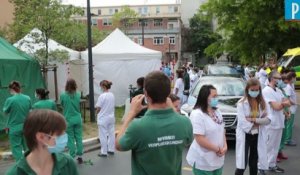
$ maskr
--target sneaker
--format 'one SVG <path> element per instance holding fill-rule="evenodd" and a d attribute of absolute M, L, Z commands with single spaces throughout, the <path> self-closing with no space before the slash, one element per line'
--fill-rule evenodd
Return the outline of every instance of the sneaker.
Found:
<path fill-rule="evenodd" d="M 269 170 L 276 173 L 284 173 L 284 169 L 281 168 L 277 166 L 273 167 L 270 167 Z"/>
<path fill-rule="evenodd" d="M 277 157 L 280 159 L 287 160 L 289 158 L 281 152 L 279 152 Z"/>
<path fill-rule="evenodd" d="M 101 157 L 107 157 L 107 154 L 103 154 L 99 153 L 98 156 Z"/>
<path fill-rule="evenodd" d="M 262 175 L 267 175 L 265 171 L 263 170 L 258 170 L 259 173 L 257 174 Z"/>
<path fill-rule="evenodd" d="M 291 140 L 285 143 L 287 146 L 296 146 L 297 145 L 295 141 Z"/>
<path fill-rule="evenodd" d="M 114 152 L 112 152 L 108 151 L 109 156 L 110 155 L 114 155 Z"/>
<path fill-rule="evenodd" d="M 78 164 L 82 164 L 83 162 L 83 161 L 82 157 L 78 157 L 77 160 Z"/>

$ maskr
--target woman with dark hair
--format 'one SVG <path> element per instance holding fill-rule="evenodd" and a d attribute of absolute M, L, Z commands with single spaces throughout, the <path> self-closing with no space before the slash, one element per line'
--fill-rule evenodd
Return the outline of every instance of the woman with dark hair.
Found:
<path fill-rule="evenodd" d="M 66 83 L 65 90 L 65 92 L 60 95 L 60 98 L 61 104 L 63 108 L 63 113 L 66 119 L 67 125 L 67 129 L 66 131 L 68 135 L 68 146 L 70 155 L 74 158 L 74 157 L 78 156 L 77 160 L 79 164 L 83 163 L 82 155 L 83 155 L 82 131 L 82 121 L 80 109 L 80 93 L 76 91 L 77 87 L 76 83 L 74 79 L 69 78 Z"/>
<path fill-rule="evenodd" d="M 44 175 L 49 174 L 74 175 L 78 175 L 77 169 L 73 159 L 65 154 L 61 153 L 65 148 L 67 144 L 68 138 L 67 134 L 65 133 L 66 127 L 66 123 L 62 115 L 56 111 L 48 110 L 33 110 L 26 119 L 23 130 L 24 134 L 29 150 L 19 161 L 6 172 L 7 175 L 25 175 L 42 174 Z"/>
<path fill-rule="evenodd" d="M 101 145 L 101 149 L 99 154 L 97 155 L 100 157 L 107 157 L 107 154 L 113 155 L 115 151 L 115 114 L 114 116 L 115 109 L 115 99 L 113 94 L 108 90 L 111 88 L 112 82 L 105 80 L 104 80 L 100 82 L 100 87 L 103 92 L 99 97 L 98 100 L 96 104 L 97 121 L 99 133 L 99 137 Z"/>
<path fill-rule="evenodd" d="M 50 99 L 48 99 L 48 97 L 49 91 L 45 89 L 41 88 L 37 89 L 36 88 L 35 94 L 36 92 L 36 97 L 40 100 L 34 104 L 32 108 L 35 109 L 49 109 L 57 111 L 56 110 L 56 105 L 54 101 Z"/>
<path fill-rule="evenodd" d="M 245 90 L 245 94 L 243 98 L 238 102 L 237 107 L 237 116 L 238 122 L 236 132 L 236 168 L 235 175 L 243 175 L 245 170 L 247 166 L 247 162 L 249 162 L 249 167 L 250 175 L 257 175 L 258 171 L 258 167 L 260 170 L 260 174 L 265 174 L 264 170 L 268 170 L 267 149 L 266 145 L 267 143 L 267 132 L 265 126 L 271 122 L 267 115 L 267 106 L 263 97 L 260 82 L 255 78 L 250 78 L 247 82 Z"/>
<path fill-rule="evenodd" d="M 221 114 L 217 108 L 218 102 L 217 96 L 217 92 L 216 88 L 211 85 L 203 85 L 200 90 L 194 109 L 191 113 L 190 117 L 193 127 L 194 140 L 188 152 L 187 156 L 187 160 L 189 164 L 193 167 L 193 173 L 196 175 L 222 175 L 222 168 L 224 164 L 224 156 L 227 151 L 227 146 L 224 128 L 224 124 L 223 119 Z"/>
<path fill-rule="evenodd" d="M 10 93 L 12 96 L 6 99 L 6 100 L 3 107 L 3 111 L 8 117 L 7 127 L 9 130 L 9 140 L 12 153 L 12 154 L 16 161 L 18 161 L 22 156 L 22 151 L 26 151 L 27 147 L 23 136 L 23 130 L 22 132 L 24 122 L 31 108 L 31 102 L 30 97 L 21 93 L 21 84 L 17 81 L 12 81 L 9 85 L 9 89 Z"/>
<path fill-rule="evenodd" d="M 184 79 L 183 81 L 184 71 L 181 69 L 179 69 L 176 71 L 177 75 L 177 81 L 176 79 L 173 91 L 173 94 L 177 95 L 180 99 L 181 103 L 182 106 L 184 98 L 183 92 L 184 90 Z"/>
<path fill-rule="evenodd" d="M 173 107 L 176 112 L 180 113 L 180 105 L 181 101 L 180 103 L 180 98 L 174 94 L 170 94 L 169 97 L 172 103 L 172 105 Z"/>

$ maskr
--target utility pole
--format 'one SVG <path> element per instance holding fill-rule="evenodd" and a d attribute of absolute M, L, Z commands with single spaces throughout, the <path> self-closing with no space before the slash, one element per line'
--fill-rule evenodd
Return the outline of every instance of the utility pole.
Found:
<path fill-rule="evenodd" d="M 95 114 L 94 99 L 94 95 L 93 78 L 93 68 L 92 51 L 92 46 L 91 29 L 91 19 L 90 4 L 90 0 L 87 0 L 87 24 L 88 42 L 88 58 L 89 76 L 89 98 L 90 116 L 90 120 L 91 122 L 95 122 Z"/>

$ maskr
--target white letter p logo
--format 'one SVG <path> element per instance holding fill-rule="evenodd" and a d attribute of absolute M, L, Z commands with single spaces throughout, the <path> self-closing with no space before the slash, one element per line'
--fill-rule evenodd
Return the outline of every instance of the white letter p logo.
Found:
<path fill-rule="evenodd" d="M 298 13 L 299 9 L 299 5 L 296 3 L 292 3 L 292 19 L 295 19 L 295 15 Z"/>

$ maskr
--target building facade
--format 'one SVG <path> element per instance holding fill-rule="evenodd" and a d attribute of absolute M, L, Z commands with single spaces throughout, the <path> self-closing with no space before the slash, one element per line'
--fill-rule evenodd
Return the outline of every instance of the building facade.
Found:
<path fill-rule="evenodd" d="M 0 11 L 0 27 L 5 27 L 8 25 L 6 24 L 10 24 L 13 22 L 14 14 L 13 16 L 14 10 L 13 4 L 10 3 L 9 0 L 1 0 Z"/>
<path fill-rule="evenodd" d="M 155 4 L 133 5 L 128 6 L 138 14 L 138 18 L 135 23 L 121 27 L 127 36 L 137 43 L 147 48 L 156 50 L 162 52 L 163 56 L 162 61 L 168 62 L 172 61 L 176 61 L 180 58 L 181 52 L 181 11 L 180 13 L 181 8 L 180 3 L 175 2 L 170 4 Z M 97 27 L 100 30 L 113 30 L 112 18 L 114 14 L 120 11 L 123 6 L 98 6 L 96 7 L 91 7 L 92 21 L 92 25 Z M 73 18 L 78 21 L 86 23 L 86 8 L 85 10 L 84 16 L 74 16 Z"/>

